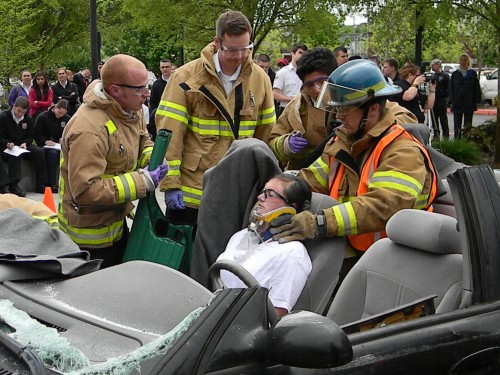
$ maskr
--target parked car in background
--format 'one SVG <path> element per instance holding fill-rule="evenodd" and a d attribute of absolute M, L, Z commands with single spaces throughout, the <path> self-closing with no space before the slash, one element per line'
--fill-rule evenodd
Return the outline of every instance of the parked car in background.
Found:
<path fill-rule="evenodd" d="M 457 63 L 443 63 L 442 65 L 442 69 L 445 73 L 446 71 L 451 77 L 451 75 L 455 70 L 459 69 L 460 65 Z"/>
<path fill-rule="evenodd" d="M 492 104 L 494 98 L 498 96 L 498 69 L 496 69 L 484 77 L 486 78 L 481 80 L 480 81 L 481 88 L 482 92 L 483 100 L 488 103 Z"/>

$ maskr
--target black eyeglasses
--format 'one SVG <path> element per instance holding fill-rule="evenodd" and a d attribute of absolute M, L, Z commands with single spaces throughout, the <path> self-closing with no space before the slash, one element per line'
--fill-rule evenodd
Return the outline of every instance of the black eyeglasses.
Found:
<path fill-rule="evenodd" d="M 280 194 L 273 190 L 264 188 L 260 193 L 259 195 L 264 194 L 265 199 L 267 199 L 270 197 L 275 197 L 279 198 L 285 202 L 286 203 L 290 205 L 292 204 L 292 202 Z"/>

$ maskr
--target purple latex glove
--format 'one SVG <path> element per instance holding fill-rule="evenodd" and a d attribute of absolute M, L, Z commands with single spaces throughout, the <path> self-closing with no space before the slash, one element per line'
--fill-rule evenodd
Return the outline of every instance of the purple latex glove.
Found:
<path fill-rule="evenodd" d="M 176 210 L 180 210 L 185 209 L 185 205 L 183 199 L 183 195 L 180 189 L 173 189 L 165 191 L 165 201 L 166 205 L 169 209 Z"/>
<path fill-rule="evenodd" d="M 302 151 L 307 145 L 308 144 L 307 140 L 301 137 L 301 135 L 297 134 L 296 135 L 292 135 L 288 138 L 289 146 L 290 150 L 294 153 L 298 153 Z"/>
<path fill-rule="evenodd" d="M 168 165 L 165 161 L 154 170 L 147 170 L 150 176 L 153 181 L 155 187 L 157 187 L 160 181 L 164 178 L 168 171 Z"/>

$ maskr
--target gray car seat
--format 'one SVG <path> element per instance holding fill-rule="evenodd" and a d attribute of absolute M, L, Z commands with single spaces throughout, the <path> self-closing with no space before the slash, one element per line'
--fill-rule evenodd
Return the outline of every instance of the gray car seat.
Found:
<path fill-rule="evenodd" d="M 312 262 L 312 269 L 305 286 L 292 311 L 303 310 L 311 311 L 322 314 L 330 300 L 339 278 L 339 273 L 343 260 L 345 252 L 345 237 L 335 237 L 331 238 L 310 240 L 304 242 Z M 316 213 L 322 209 L 331 207 L 338 204 L 336 200 L 326 195 L 312 192 L 312 195 L 310 211 Z"/>
<path fill-rule="evenodd" d="M 328 312 L 327 316 L 339 325 L 353 322 L 377 314 L 431 295 L 438 295 L 434 301 L 437 313 L 447 312 L 458 308 L 460 304 L 463 272 L 462 267 L 461 242 L 457 227 L 457 220 L 446 215 L 406 209 L 396 213 L 389 221 L 386 228 L 388 237 L 374 243 L 351 270 L 341 285 Z"/>
<path fill-rule="evenodd" d="M 426 148 L 433 162 L 439 177 L 438 186 L 438 194 L 433 204 L 434 212 L 444 214 L 449 216 L 456 217 L 456 213 L 454 205 L 446 178 L 448 175 L 465 166 L 465 164 L 458 162 L 451 158 L 443 154 L 429 145 L 430 132 L 428 127 L 422 124 L 404 124 L 403 126 L 406 130 L 420 141 Z"/>

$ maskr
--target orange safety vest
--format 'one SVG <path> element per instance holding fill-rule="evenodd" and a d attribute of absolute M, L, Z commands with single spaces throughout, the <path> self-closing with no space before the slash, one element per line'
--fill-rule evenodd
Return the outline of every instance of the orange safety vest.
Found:
<path fill-rule="evenodd" d="M 364 164 L 361 172 L 360 181 L 357 191 L 357 196 L 360 196 L 368 192 L 368 183 L 379 164 L 380 157 L 385 148 L 395 139 L 400 136 L 414 140 L 417 144 L 427 159 L 427 164 L 431 167 L 432 173 L 432 183 L 426 208 L 427 211 L 432 211 L 432 205 L 437 193 L 437 174 L 427 149 L 413 136 L 402 127 L 396 124 L 391 127 L 387 133 L 378 142 L 373 151 Z M 387 236 L 385 230 L 378 232 L 370 232 L 362 234 L 347 236 L 350 243 L 354 248 L 361 251 L 365 251 L 377 240 Z M 330 196 L 338 201 L 339 188 L 342 178 L 345 172 L 345 165 L 342 164 L 331 158 L 330 165 L 333 170 L 330 175 L 334 174 L 334 178 L 330 184 Z"/>

